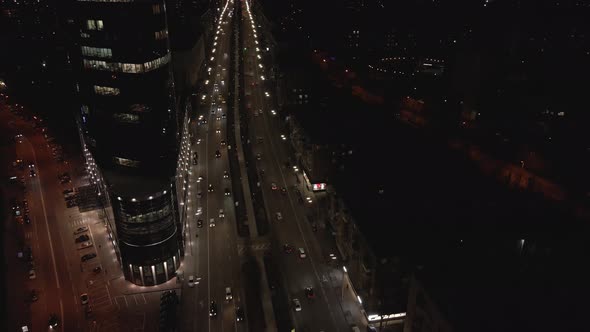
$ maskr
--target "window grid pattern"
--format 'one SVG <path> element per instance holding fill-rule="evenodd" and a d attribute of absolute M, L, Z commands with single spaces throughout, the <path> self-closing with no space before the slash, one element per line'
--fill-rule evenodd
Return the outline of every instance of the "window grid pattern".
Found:
<path fill-rule="evenodd" d="M 89 30 L 99 30 L 99 31 L 103 30 L 104 27 L 103 22 L 102 20 L 96 20 L 90 19 L 86 21 L 86 28 Z"/>
<path fill-rule="evenodd" d="M 93 60 L 85 59 L 83 61 L 84 67 L 88 69 L 93 69 L 116 72 L 135 73 L 143 73 L 151 71 L 161 67 L 169 63 L 170 59 L 170 55 L 169 53 L 164 56 L 148 62 L 141 64 L 134 64 L 115 62 L 109 62 L 97 60 Z"/>
<path fill-rule="evenodd" d="M 139 167 L 140 163 L 140 161 L 132 160 L 124 158 L 116 157 L 114 157 L 114 162 L 122 166 L 133 167 Z"/>
<path fill-rule="evenodd" d="M 112 50 L 109 48 L 101 48 L 85 46 L 81 46 L 82 54 L 82 55 L 87 56 L 91 56 L 105 58 L 111 58 L 112 56 Z"/>
<path fill-rule="evenodd" d="M 167 38 L 168 37 L 168 33 L 167 29 L 163 29 L 163 30 L 155 32 L 155 39 L 158 40 L 162 40 Z"/>
<path fill-rule="evenodd" d="M 137 115 L 126 113 L 117 113 L 112 116 L 117 120 L 117 121 L 125 123 L 138 123 L 139 121 L 139 116 Z"/>
<path fill-rule="evenodd" d="M 120 89 L 116 88 L 103 86 L 99 86 L 95 85 L 94 88 L 95 93 L 100 95 L 104 95 L 115 96 L 120 94 Z"/>

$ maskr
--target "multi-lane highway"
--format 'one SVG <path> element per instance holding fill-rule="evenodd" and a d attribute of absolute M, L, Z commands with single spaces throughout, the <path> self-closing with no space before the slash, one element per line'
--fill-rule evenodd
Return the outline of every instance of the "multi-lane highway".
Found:
<path fill-rule="evenodd" d="M 190 184 L 190 206 L 188 221 L 189 225 L 187 254 L 184 260 L 193 260 L 186 265 L 195 267 L 184 271 L 183 297 L 191 297 L 185 301 L 189 307 L 184 312 L 192 312 L 193 316 L 186 318 L 192 321 L 188 331 L 246 331 L 247 321 L 237 321 L 236 310 L 244 304 L 239 274 L 240 266 L 237 247 L 237 234 L 232 185 L 228 156 L 228 142 L 227 113 L 232 110 L 227 109 L 229 59 L 233 3 L 228 1 L 223 7 L 215 32 L 211 53 L 208 59 L 207 77 L 201 98 L 201 106 L 196 119 L 192 119 L 191 130 L 194 137 L 191 160 L 193 164 L 189 180 Z M 190 276 L 195 278 L 196 283 L 192 288 L 187 284 Z M 211 316 L 211 302 L 215 302 L 216 315 Z M 231 290 L 231 300 L 227 299 L 227 287 Z"/>
<path fill-rule="evenodd" d="M 244 57 L 244 74 L 247 103 L 250 107 L 246 109 L 250 123 L 250 140 L 253 144 L 254 153 L 257 157 L 257 168 L 261 182 L 264 199 L 271 225 L 271 234 L 278 243 L 291 245 L 293 253 L 275 252 L 273 257 L 278 258 L 280 274 L 290 302 L 292 320 L 297 329 L 308 329 L 330 331 L 345 331 L 350 329 L 339 304 L 340 292 L 328 284 L 328 275 L 334 269 L 327 263 L 329 258 L 323 256 L 318 242 L 315 237 L 312 225 L 306 217 L 313 205 L 313 195 L 298 183 L 293 165 L 287 164 L 290 159 L 287 138 L 281 131 L 280 115 L 277 111 L 267 84 L 268 78 L 266 71 L 266 48 L 261 47 L 259 26 L 255 22 L 248 2 L 244 0 L 242 8 L 244 20 L 241 26 L 244 43 L 244 47 L 247 51 Z M 296 312 L 294 303 L 295 298 L 301 303 L 301 310 Z M 313 289 L 314 296 L 310 299 L 305 289 L 309 287 Z M 304 258 L 298 253 L 299 247 L 306 253 Z M 309 202 L 305 197 L 311 197 Z"/>

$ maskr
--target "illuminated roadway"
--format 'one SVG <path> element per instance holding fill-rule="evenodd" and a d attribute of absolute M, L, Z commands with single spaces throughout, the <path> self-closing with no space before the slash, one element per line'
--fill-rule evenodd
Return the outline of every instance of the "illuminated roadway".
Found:
<path fill-rule="evenodd" d="M 183 318 L 190 321 L 190 326 L 183 325 L 189 331 L 247 331 L 247 321 L 236 322 L 236 306 L 243 304 L 242 288 L 239 277 L 240 269 L 237 246 L 237 234 L 233 196 L 226 196 L 224 192 L 226 188 L 232 191 L 231 178 L 224 178 L 224 171 L 230 171 L 226 145 L 222 147 L 221 140 L 227 141 L 228 134 L 226 124 L 227 104 L 221 102 L 228 99 L 229 63 L 232 3 L 228 2 L 222 10 L 220 23 L 215 28 L 217 38 L 214 42 L 212 53 L 207 56 L 207 67 L 212 68 L 206 77 L 207 81 L 203 90 L 207 96 L 199 107 L 198 115 L 203 115 L 208 124 L 199 124 L 198 119 L 191 119 L 191 129 L 196 141 L 200 140 L 199 145 L 195 142 L 192 146 L 192 151 L 198 153 L 198 164 L 191 167 L 190 184 L 190 196 L 188 220 L 189 227 L 185 260 L 194 260 L 187 265 L 195 267 L 184 272 L 183 297 L 189 307 L 183 312 L 191 315 Z M 209 305 L 211 301 L 217 302 L 217 317 L 209 318 Z M 230 286 L 234 300 L 225 301 L 225 288 Z M 187 285 L 189 275 L 193 275 L 198 282 L 192 289 Z M 197 227 L 197 219 L 202 219 L 202 228 Z M 215 227 L 210 227 L 210 219 L 215 219 Z M 223 209 L 225 217 L 220 218 L 219 209 Z M 211 183 L 214 192 L 208 192 L 208 187 Z M 220 159 L 215 156 L 217 149 L 221 154 Z M 201 215 L 196 215 L 199 206 L 202 210 Z M 204 180 L 198 181 L 199 176 Z"/>
<path fill-rule="evenodd" d="M 259 175 L 262 168 L 265 172 L 261 179 L 265 205 L 270 216 L 271 235 L 282 244 L 287 243 L 294 247 L 294 253 L 273 252 L 277 258 L 282 282 L 287 291 L 291 316 L 296 329 L 308 329 L 316 331 L 346 331 L 350 330 L 339 304 L 341 293 L 328 285 L 328 274 L 332 269 L 326 264 L 329 258 L 321 256 L 321 250 L 310 225 L 305 218 L 306 213 L 315 206 L 307 202 L 299 203 L 293 187 L 297 184 L 294 169 L 285 166 L 285 162 L 289 160 L 288 139 L 281 138 L 279 113 L 273 115 L 272 110 L 276 111 L 270 91 L 265 91 L 265 66 L 263 62 L 265 50 L 255 41 L 260 39 L 260 34 L 249 13 L 250 9 L 246 1 L 241 1 L 244 21 L 241 27 L 244 38 L 244 46 L 247 50 L 244 55 L 244 75 L 247 100 L 251 107 L 247 110 L 250 121 L 250 138 L 255 154 L 261 153 L 261 160 L 257 162 Z M 307 287 L 314 287 L 316 299 L 308 300 L 304 290 Z M 295 297 L 300 300 L 302 311 L 295 312 L 292 301 Z M 297 248 L 303 248 L 308 256 L 303 259 L 298 257 Z M 271 190 L 271 182 L 276 183 L 280 190 Z M 282 213 L 282 221 L 277 221 L 276 212 Z M 281 187 L 287 188 L 287 194 L 280 193 Z M 304 192 L 299 186 L 303 196 L 312 196 Z M 262 137 L 262 143 L 257 143 L 257 137 Z M 261 114 L 255 116 L 254 112 L 262 110 Z"/>

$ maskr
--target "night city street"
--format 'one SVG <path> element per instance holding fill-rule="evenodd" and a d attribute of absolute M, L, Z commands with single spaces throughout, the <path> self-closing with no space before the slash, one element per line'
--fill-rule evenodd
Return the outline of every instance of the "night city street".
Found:
<path fill-rule="evenodd" d="M 590 220 L 590 118 L 586 111 L 590 71 L 590 2 L 581 0 L 465 0 L 450 1 L 302 0 L 29 0 L 0 2 L 0 191 L 0 234 L 3 246 L 0 285 L 2 331 L 147 332 L 522 332 L 587 331 Z"/>

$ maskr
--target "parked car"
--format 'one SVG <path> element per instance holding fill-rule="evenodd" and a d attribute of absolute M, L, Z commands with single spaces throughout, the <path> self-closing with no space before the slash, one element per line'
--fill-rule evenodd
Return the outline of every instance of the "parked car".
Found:
<path fill-rule="evenodd" d="M 78 228 L 74 231 L 74 233 L 75 235 L 83 233 L 87 231 L 88 231 L 88 227 L 87 226 L 83 226 Z"/>
<path fill-rule="evenodd" d="M 75 239 L 75 243 L 79 243 L 87 241 L 91 240 L 90 239 L 90 237 L 86 234 L 84 234 L 80 236 Z"/>
<path fill-rule="evenodd" d="M 80 295 L 80 300 L 82 305 L 85 305 L 89 303 L 89 297 L 87 293 L 84 293 Z"/>
<path fill-rule="evenodd" d="M 89 260 L 97 257 L 96 253 L 88 253 L 90 254 L 86 254 L 81 257 L 81 261 L 84 262 L 88 261 Z"/>

